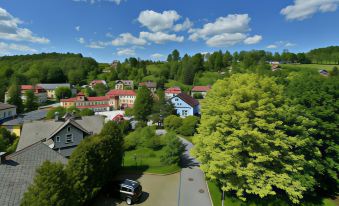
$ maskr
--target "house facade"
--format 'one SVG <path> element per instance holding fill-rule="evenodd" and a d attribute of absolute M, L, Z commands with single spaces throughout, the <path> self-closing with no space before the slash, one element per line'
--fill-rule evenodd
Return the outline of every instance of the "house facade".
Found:
<path fill-rule="evenodd" d="M 133 90 L 134 88 L 134 84 L 132 80 L 116 80 L 115 83 L 115 89 L 118 90 Z"/>
<path fill-rule="evenodd" d="M 173 105 L 175 109 L 177 114 L 181 117 L 185 117 L 189 116 L 198 115 L 200 114 L 200 105 L 198 101 L 192 97 L 184 93 L 181 93 L 173 97 L 169 100 L 172 105 Z"/>
<path fill-rule="evenodd" d="M 157 86 L 156 82 L 148 81 L 147 82 L 143 82 L 139 83 L 139 88 L 144 86 L 149 89 L 152 93 L 155 93 L 157 88 Z"/>
<path fill-rule="evenodd" d="M 16 110 L 16 106 L 8 104 L 2 103 L 0 101 L 0 124 L 8 120 L 12 119 L 17 115 Z"/>
<path fill-rule="evenodd" d="M 194 86 L 191 91 L 191 96 L 195 98 L 198 98 L 200 96 L 201 98 L 205 98 L 207 94 L 207 93 L 211 88 L 211 86 L 207 85 L 209 86 Z"/>
<path fill-rule="evenodd" d="M 36 85 L 44 89 L 47 93 L 47 98 L 50 99 L 55 99 L 56 97 L 55 92 L 58 87 L 65 87 L 69 88 L 72 92 L 73 95 L 76 94 L 76 89 L 72 88 L 71 85 L 72 84 L 66 83 L 57 83 L 53 84 L 38 84 Z"/>
<path fill-rule="evenodd" d="M 165 99 L 168 99 L 166 100 L 170 99 L 175 96 L 181 93 L 182 92 L 180 88 L 181 87 L 171 87 L 165 90 Z"/>
<path fill-rule="evenodd" d="M 109 97 L 105 96 L 93 97 L 87 97 L 81 92 L 79 92 L 76 96 L 76 97 L 65 99 L 61 99 L 60 101 L 60 105 L 65 108 L 68 108 L 74 106 L 79 109 L 85 109 L 85 108 L 93 110 L 94 112 L 109 111 L 110 109 L 109 101 Z"/>
<path fill-rule="evenodd" d="M 133 90 L 111 90 L 105 94 L 110 99 L 109 104 L 109 105 L 113 107 L 113 109 L 121 109 L 130 108 L 134 106 L 134 104 L 136 97 L 136 92 Z"/>
<path fill-rule="evenodd" d="M 95 86 L 95 85 L 100 84 L 102 84 L 107 87 L 107 84 L 105 80 L 93 80 L 92 83 L 91 81 L 89 86 L 92 88 L 96 87 Z"/>
<path fill-rule="evenodd" d="M 47 91 L 41 87 L 37 85 L 36 86 L 32 85 L 22 85 L 20 86 L 21 92 L 20 91 L 21 99 L 24 101 L 26 101 L 26 91 L 33 91 L 35 96 L 36 96 L 37 100 L 38 103 L 42 103 L 46 102 L 48 98 L 47 95 Z M 9 98 L 8 92 L 6 92 L 5 97 L 5 102 L 8 102 Z"/>

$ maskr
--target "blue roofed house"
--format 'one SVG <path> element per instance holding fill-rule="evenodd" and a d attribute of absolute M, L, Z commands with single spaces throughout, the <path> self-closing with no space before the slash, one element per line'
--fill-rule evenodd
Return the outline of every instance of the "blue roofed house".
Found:
<path fill-rule="evenodd" d="M 198 115 L 200 114 L 200 105 L 198 101 L 192 97 L 184 93 L 181 93 L 173 97 L 169 100 L 173 105 L 175 109 L 177 114 L 181 117 L 185 117 L 189 116 Z"/>

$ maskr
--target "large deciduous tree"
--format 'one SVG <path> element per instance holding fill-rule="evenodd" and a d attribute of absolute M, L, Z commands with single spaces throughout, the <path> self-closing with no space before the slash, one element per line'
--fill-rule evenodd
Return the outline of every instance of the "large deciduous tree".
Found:
<path fill-rule="evenodd" d="M 306 153 L 309 158 L 318 156 L 319 152 L 314 146 L 313 141 L 304 125 L 313 125 L 313 122 L 298 114 L 298 110 L 287 104 L 283 95 L 283 87 L 275 83 L 274 79 L 253 74 L 236 74 L 224 80 L 219 80 L 209 92 L 208 96 L 202 103 L 202 115 L 198 133 L 194 138 L 195 147 L 193 153 L 201 163 L 201 167 L 209 179 L 218 180 L 224 191 L 235 192 L 238 197 L 245 200 L 248 195 L 256 195 L 262 198 L 278 194 L 286 194 L 293 203 L 298 203 L 303 197 L 304 193 L 314 187 L 315 181 L 313 177 L 316 160 L 306 158 Z"/>
<path fill-rule="evenodd" d="M 137 120 L 146 121 L 148 116 L 152 113 L 153 99 L 153 97 L 151 91 L 144 86 L 138 90 L 138 91 L 134 105 L 133 109 L 133 113 L 135 117 Z"/>
<path fill-rule="evenodd" d="M 35 110 L 38 108 L 37 98 L 32 90 L 28 90 L 25 92 L 26 100 L 24 103 L 25 108 L 27 112 Z"/>
<path fill-rule="evenodd" d="M 69 98 L 73 95 L 72 94 L 71 89 L 68 87 L 61 86 L 61 87 L 56 88 L 55 93 L 55 97 L 57 100 Z"/>
<path fill-rule="evenodd" d="M 17 106 L 17 112 L 19 113 L 23 111 L 23 105 L 21 97 L 21 91 L 20 86 L 15 83 L 14 83 L 9 87 L 8 94 L 8 98 L 9 96 L 8 103 Z"/>

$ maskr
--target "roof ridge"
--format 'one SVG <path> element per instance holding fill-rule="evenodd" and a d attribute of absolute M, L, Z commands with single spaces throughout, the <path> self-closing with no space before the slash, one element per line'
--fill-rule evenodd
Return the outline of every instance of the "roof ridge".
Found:
<path fill-rule="evenodd" d="M 38 145 L 39 143 L 43 144 L 42 141 L 43 140 L 40 140 L 30 145 L 25 147 L 20 150 L 6 156 L 6 160 L 8 156 L 10 158 L 13 157 L 14 157 L 24 152 L 28 149 Z"/>

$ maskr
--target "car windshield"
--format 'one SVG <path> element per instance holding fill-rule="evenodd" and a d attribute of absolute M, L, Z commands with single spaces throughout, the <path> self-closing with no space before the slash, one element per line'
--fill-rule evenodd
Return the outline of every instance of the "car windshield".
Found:
<path fill-rule="evenodd" d="M 136 187 L 134 191 L 136 192 L 134 193 L 138 193 L 142 191 L 140 190 L 142 190 L 140 185 Z"/>

